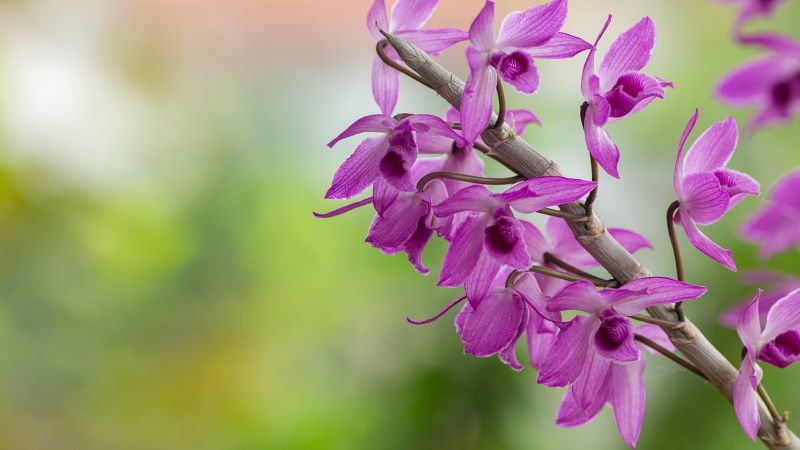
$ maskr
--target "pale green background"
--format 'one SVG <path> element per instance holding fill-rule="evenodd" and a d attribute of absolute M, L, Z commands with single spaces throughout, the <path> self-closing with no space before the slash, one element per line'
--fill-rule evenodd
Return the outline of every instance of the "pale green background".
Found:
<path fill-rule="evenodd" d="M 368 87 L 373 45 L 363 25 L 370 1 L 157 0 L 3 1 L 0 7 L 0 448 L 13 450 L 498 449 L 624 448 L 608 409 L 582 429 L 558 429 L 552 423 L 562 391 L 537 386 L 533 369 L 515 373 L 495 359 L 465 357 L 449 317 L 426 327 L 412 328 L 403 317 L 431 315 L 457 292 L 434 287 L 437 274 L 419 277 L 402 256 L 388 257 L 362 243 L 372 216 L 367 208 L 330 221 L 313 220 L 311 213 L 340 205 L 321 200 L 333 172 L 358 141 L 350 139 L 331 151 L 323 145 L 356 117 L 376 112 Z M 672 198 L 672 169 L 679 133 L 696 105 L 702 110 L 697 132 L 732 112 L 711 97 L 716 79 L 755 51 L 736 47 L 728 32 L 734 10 L 706 1 L 573 0 L 566 30 L 592 41 L 609 11 L 616 17 L 601 47 L 644 15 L 652 15 L 658 30 L 658 45 L 648 71 L 675 82 L 676 89 L 641 113 L 609 128 L 622 151 L 622 182 L 603 177 L 597 208 L 608 225 L 633 227 L 652 240 L 658 250 L 641 252 L 641 260 L 657 274 L 672 275 L 673 268 L 662 216 Z M 729 405 L 710 387 L 666 361 L 652 359 L 647 371 L 648 408 L 639 449 L 751 449 Z M 545 121 L 545 128 L 532 127 L 525 138 L 576 177 L 589 176 L 578 116 L 580 57 L 570 61 L 540 61 L 541 92 L 531 97 L 511 96 L 510 107 L 530 107 Z M 717 327 L 717 313 L 755 291 L 684 243 L 688 281 L 711 287 L 705 299 L 687 306 L 688 312 L 729 357 L 736 359 L 740 348 L 735 332 Z M 730 167 L 752 173 L 766 188 L 800 161 L 797 146 L 800 129 L 796 123 L 743 137 Z M 763 200 L 747 199 L 722 221 L 704 230 L 718 242 L 733 249 L 740 269 L 759 268 L 754 246 L 738 241 L 736 229 Z M 799 369 L 766 369 L 765 382 L 779 408 L 800 410 Z M 403 80 L 399 112 L 442 112 L 446 105 L 428 91 Z M 444 0 L 433 25 L 466 27 L 482 1 Z M 800 16 L 800 6 L 791 1 L 769 25 L 792 32 Z M 800 259 L 796 253 L 775 258 L 767 266 L 797 273 Z M 462 45 L 444 55 L 443 62 L 463 77 Z M 436 268 L 445 247 L 438 241 L 426 252 L 425 261 Z M 498 1 L 498 17 L 530 2 Z M 742 124 L 748 112 L 734 111 Z M 506 173 L 490 164 L 490 173 Z"/>

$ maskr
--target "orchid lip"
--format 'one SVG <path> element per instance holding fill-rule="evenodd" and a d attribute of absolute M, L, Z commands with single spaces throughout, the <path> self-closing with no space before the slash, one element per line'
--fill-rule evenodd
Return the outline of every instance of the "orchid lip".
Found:
<path fill-rule="evenodd" d="M 595 335 L 595 343 L 600 347 L 606 350 L 611 351 L 615 350 L 622 346 L 630 336 L 632 332 L 632 328 L 629 320 L 622 316 L 618 315 L 612 310 L 607 310 L 600 314 L 601 324 Z"/>

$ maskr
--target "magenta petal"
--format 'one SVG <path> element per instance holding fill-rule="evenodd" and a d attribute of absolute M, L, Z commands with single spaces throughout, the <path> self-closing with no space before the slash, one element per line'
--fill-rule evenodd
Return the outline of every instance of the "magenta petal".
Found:
<path fill-rule="evenodd" d="M 455 131 L 445 122 L 437 116 L 426 114 L 416 114 L 405 119 L 405 120 L 412 125 L 413 130 L 420 134 L 427 134 L 440 136 L 448 138 L 456 142 L 459 147 L 465 147 L 469 144 L 464 140 L 462 136 Z"/>
<path fill-rule="evenodd" d="M 636 314 L 652 305 L 667 304 L 701 298 L 707 291 L 706 287 L 694 285 L 665 277 L 643 277 L 624 284 L 623 289 L 631 294 L 612 300 L 612 305 L 617 312 L 625 316 Z M 612 293 L 619 292 L 621 290 L 605 290 Z"/>
<path fill-rule="evenodd" d="M 459 287 L 473 270 L 482 252 L 483 246 L 483 231 L 488 222 L 489 218 L 485 216 L 470 216 L 458 228 L 445 256 L 439 279 L 439 286 Z"/>
<path fill-rule="evenodd" d="M 613 368 L 613 364 L 591 348 L 590 348 L 585 362 L 580 375 L 570 389 L 570 391 L 578 405 L 585 410 L 592 409 L 592 405 L 600 398 L 607 398 L 608 394 L 606 391 L 608 387 L 607 380 L 608 371 Z"/>
<path fill-rule="evenodd" d="M 488 293 L 478 307 L 468 313 L 460 334 L 465 345 L 464 353 L 480 357 L 490 356 L 499 352 L 509 345 L 517 336 L 525 314 L 525 305 L 511 294 L 509 289 L 495 289 Z"/>
<path fill-rule="evenodd" d="M 788 65 L 782 58 L 770 57 L 749 62 L 735 69 L 720 81 L 716 89 L 716 94 L 719 99 L 732 106 L 742 106 L 768 99 L 772 88 L 779 80 L 789 75 L 786 70 Z"/>
<path fill-rule="evenodd" d="M 696 248 L 725 267 L 732 271 L 736 271 L 736 266 L 730 250 L 722 248 L 700 231 L 694 221 L 687 215 L 679 210 L 678 217 L 678 221 L 683 227 L 690 242 Z"/>
<path fill-rule="evenodd" d="M 741 234 L 744 239 L 759 244 L 759 255 L 761 259 L 765 260 L 781 252 L 800 246 L 800 229 L 797 225 L 800 221 L 800 211 L 793 211 L 780 204 L 769 204 L 748 219 L 742 228 Z"/>
<path fill-rule="evenodd" d="M 510 214 L 506 215 L 495 216 L 494 223 L 484 230 L 484 248 L 494 260 L 501 264 L 507 265 L 516 269 L 522 270 L 526 269 L 530 266 L 531 260 L 526 247 L 524 237 L 524 230 L 523 225 Z"/>
<path fill-rule="evenodd" d="M 412 181 L 412 169 L 417 156 L 417 150 L 413 135 L 410 129 L 392 134 L 389 140 L 389 145 L 385 154 L 379 164 L 380 175 L 389 183 L 400 191 L 412 192 L 416 189 Z"/>
<path fill-rule="evenodd" d="M 663 329 L 656 325 L 648 324 L 644 324 L 635 328 L 635 333 L 650 339 L 668 350 L 673 352 L 677 350 Z M 658 351 L 640 344 L 641 348 L 645 349 L 649 353 L 653 355 L 661 355 Z"/>
<path fill-rule="evenodd" d="M 690 174 L 683 179 L 683 196 L 680 200 L 680 209 L 696 223 L 706 225 L 711 224 L 719 220 L 729 209 L 730 197 L 726 191 L 721 185 L 719 179 L 712 173 L 705 172 Z"/>
<path fill-rule="evenodd" d="M 619 178 L 618 165 L 620 155 L 618 147 L 614 144 L 609 134 L 601 127 L 596 126 L 588 113 L 584 123 L 584 132 L 586 144 L 590 154 L 607 173 L 615 178 Z"/>
<path fill-rule="evenodd" d="M 758 411 L 758 402 L 756 389 L 761 380 L 762 374 L 761 370 L 753 360 L 751 355 L 743 359 L 740 370 L 734 382 L 733 391 L 733 403 L 737 418 L 745 433 L 754 441 L 756 440 L 758 431 L 761 423 Z"/>
<path fill-rule="evenodd" d="M 532 57 L 528 54 L 522 51 L 516 51 L 502 55 L 494 64 L 501 78 L 505 81 L 514 86 L 517 91 L 528 94 L 535 93 L 539 85 L 539 76 Z"/>
<path fill-rule="evenodd" d="M 366 138 L 356 149 L 352 155 L 341 165 L 335 174 L 331 186 L 326 193 L 325 198 L 330 199 L 346 199 L 354 197 L 362 192 L 375 181 L 379 174 L 379 164 L 386 152 L 388 142 L 385 137 Z"/>
<path fill-rule="evenodd" d="M 481 10 L 472 23 L 469 30 L 469 38 L 472 47 L 479 51 L 484 52 L 491 50 L 494 46 L 495 42 L 494 35 L 494 1 L 487 0 Z"/>
<path fill-rule="evenodd" d="M 776 302 L 769 310 L 761 338 L 765 342 L 772 341 L 780 335 L 788 331 L 795 330 L 800 330 L 800 289 L 791 292 Z"/>
<path fill-rule="evenodd" d="M 380 33 L 379 28 L 385 31 L 389 31 L 387 20 L 387 14 L 385 4 L 385 0 L 374 0 L 374 1 L 367 15 L 367 28 L 374 39 L 379 40 L 384 39 L 383 35 Z"/>
<path fill-rule="evenodd" d="M 577 281 L 569 284 L 554 295 L 547 304 L 548 311 L 558 311 L 577 310 L 590 313 L 594 313 L 603 307 L 603 300 L 596 287 L 590 281 Z"/>
<path fill-rule="evenodd" d="M 738 139 L 738 130 L 735 119 L 728 117 L 723 121 L 715 123 L 701 134 L 687 152 L 684 163 L 684 171 L 686 175 L 698 172 L 709 171 L 723 168 L 730 159 L 736 147 Z"/>
<path fill-rule="evenodd" d="M 610 106 L 610 116 L 617 119 L 630 115 L 641 110 L 655 98 L 664 99 L 666 82 L 646 74 L 636 72 L 621 74 L 613 88 L 604 95 Z"/>
<path fill-rule="evenodd" d="M 422 263 L 422 254 L 434 231 L 426 225 L 426 217 L 420 217 L 415 231 L 404 244 L 404 249 L 407 254 L 408 260 L 418 272 L 424 275 L 429 273 L 429 269 Z"/>
<path fill-rule="evenodd" d="M 524 310 L 524 317 L 520 324 L 520 328 L 515 337 L 498 355 L 499 359 L 510 367 L 515 371 L 521 371 L 524 367 L 519 361 L 516 355 L 516 350 L 517 344 L 520 338 L 525 331 L 530 314 L 526 307 Z"/>
<path fill-rule="evenodd" d="M 618 430 L 623 439 L 631 448 L 635 448 L 642 426 L 646 403 L 646 391 L 643 378 L 643 374 L 646 364 L 645 357 L 632 363 L 623 365 L 613 365 L 610 371 L 610 400 Z"/>
<path fill-rule="evenodd" d="M 405 30 L 413 30 L 422 27 L 431 17 L 440 0 L 397 0 L 392 7 L 391 12 L 390 28 L 393 32 Z"/>
<path fill-rule="evenodd" d="M 538 313 L 532 312 L 529 316 L 525 332 L 526 338 L 526 342 L 531 365 L 534 369 L 539 369 L 543 363 L 547 354 L 556 338 L 558 328 L 554 323 L 543 318 Z"/>
<path fill-rule="evenodd" d="M 611 89 L 622 74 L 639 71 L 646 65 L 650 58 L 655 42 L 655 28 L 653 22 L 648 16 L 640 21 L 617 38 L 609 49 L 600 65 L 598 72 L 601 82 L 602 91 L 607 91 Z"/>
<path fill-rule="evenodd" d="M 550 217 L 547 222 L 548 237 L 549 235 L 554 243 L 550 253 L 580 268 L 585 269 L 595 267 L 599 265 L 595 258 L 586 251 L 575 238 L 572 232 L 564 219 Z M 631 230 L 616 228 L 608 228 L 607 231 L 624 248 L 630 253 L 634 253 L 644 248 L 653 248 L 651 243 L 643 236 Z"/>
<path fill-rule="evenodd" d="M 405 39 L 430 55 L 435 56 L 447 49 L 458 43 L 468 39 L 468 34 L 464 31 L 452 28 L 445 28 L 443 29 L 436 29 L 416 30 L 402 31 L 394 34 L 397 36 Z"/>
<path fill-rule="evenodd" d="M 527 49 L 528 53 L 535 58 L 554 59 L 570 58 L 585 50 L 593 48 L 591 44 L 580 38 L 566 33 L 559 32 L 552 38 L 545 43 L 541 45 Z"/>
<path fill-rule="evenodd" d="M 594 71 L 595 54 L 597 49 L 597 45 L 610 24 L 612 17 L 613 16 L 609 15 L 588 54 L 582 70 L 581 85 L 581 91 L 584 97 L 587 101 L 591 101 L 594 96 L 599 92 L 599 80 Z"/>
<path fill-rule="evenodd" d="M 532 112 L 526 109 L 512 109 L 507 111 L 507 116 L 512 124 L 517 135 L 522 136 L 524 133 L 528 125 L 532 123 L 540 126 L 542 123 L 538 117 Z"/>
<path fill-rule="evenodd" d="M 532 213 L 546 207 L 555 206 L 576 201 L 586 195 L 596 186 L 595 182 L 577 179 L 553 176 L 542 176 L 527 180 L 518 184 L 501 194 L 496 196 L 497 200 L 508 204 L 517 211 L 525 213 Z"/>
<path fill-rule="evenodd" d="M 493 199 L 489 190 L 481 185 L 473 185 L 459 191 L 441 203 L 434 206 L 434 214 L 438 217 L 447 217 L 463 211 L 486 212 L 490 211 L 493 206 L 498 203 Z"/>
<path fill-rule="evenodd" d="M 397 102 L 399 86 L 399 76 L 397 71 L 387 65 L 377 56 L 375 56 L 372 69 L 372 90 L 373 96 L 382 113 L 388 115 L 392 114 Z"/>
<path fill-rule="evenodd" d="M 494 259 L 484 248 L 478 259 L 473 266 L 468 277 L 464 281 L 464 289 L 470 303 L 474 307 L 478 307 L 486 294 L 492 286 L 494 280 L 501 268 L 501 264 Z"/>
<path fill-rule="evenodd" d="M 713 172 L 719 181 L 721 186 L 730 197 L 728 209 L 732 208 L 747 195 L 760 195 L 760 186 L 758 182 L 748 175 L 731 169 L 719 169 Z"/>
<path fill-rule="evenodd" d="M 572 388 L 568 389 L 563 398 L 556 417 L 556 425 L 560 427 L 576 427 L 589 422 L 601 411 L 607 399 L 608 393 L 607 380 L 603 390 L 606 393 L 604 397 L 596 397 L 588 407 L 584 408 L 579 405 L 572 392 Z"/>
<path fill-rule="evenodd" d="M 616 362 L 623 363 L 634 361 L 640 358 L 640 352 L 634 341 L 633 327 L 628 319 L 617 314 L 604 312 L 601 323 L 594 336 L 594 348 L 599 354 L 608 359 Z"/>
<path fill-rule="evenodd" d="M 357 120 L 335 138 L 326 145 L 331 148 L 343 139 L 362 133 L 369 132 L 389 132 L 395 127 L 396 121 L 390 116 L 383 114 L 376 114 L 362 117 Z"/>
<path fill-rule="evenodd" d="M 673 184 L 676 195 L 679 199 L 683 197 L 683 153 L 685 146 L 685 144 L 696 123 L 699 116 L 699 109 L 695 109 L 695 111 L 688 121 L 683 130 L 678 146 L 678 151 L 673 176 Z"/>
<path fill-rule="evenodd" d="M 568 323 L 559 333 L 538 373 L 537 383 L 549 386 L 562 387 L 576 380 L 582 369 L 589 350 L 591 336 L 596 329 L 598 324 L 596 319 L 583 316 L 577 316 Z"/>
<path fill-rule="evenodd" d="M 399 197 L 385 213 L 384 217 L 376 216 L 365 241 L 376 247 L 393 253 L 410 238 L 416 230 L 420 218 L 426 216 L 430 206 L 415 195 L 404 195 Z"/>
<path fill-rule="evenodd" d="M 494 68 L 488 65 L 488 59 L 482 63 L 481 59 L 486 59 L 484 55 L 476 53 L 473 49 L 469 48 L 466 53 L 470 61 L 471 72 L 466 85 L 462 99 L 460 120 L 463 136 L 471 145 L 487 126 L 491 118 L 493 106 L 493 98 L 497 81 L 497 74 Z"/>
<path fill-rule="evenodd" d="M 373 186 L 373 205 L 378 215 L 383 217 L 388 209 L 390 208 L 399 195 L 400 191 L 383 178 L 379 177 L 375 182 Z"/>
<path fill-rule="evenodd" d="M 529 254 L 534 262 L 543 263 L 543 254 L 548 251 L 550 246 L 544 236 L 538 228 L 530 222 L 524 221 L 519 221 L 522 223 L 524 230 L 524 238 Z"/>
<path fill-rule="evenodd" d="M 530 8 L 524 11 L 516 11 L 509 14 L 505 17 L 501 26 L 497 42 L 497 48 L 527 48 L 542 45 L 552 38 L 562 28 L 567 12 L 567 0 L 553 0 L 548 3 Z"/>

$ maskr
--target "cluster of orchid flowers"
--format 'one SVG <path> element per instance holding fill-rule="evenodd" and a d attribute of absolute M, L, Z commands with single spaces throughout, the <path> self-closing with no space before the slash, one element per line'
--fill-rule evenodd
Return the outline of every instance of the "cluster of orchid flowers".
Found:
<path fill-rule="evenodd" d="M 585 102 L 580 108 L 585 141 L 592 163 L 618 179 L 620 153 L 605 126 L 642 110 L 656 98 L 662 99 L 671 83 L 643 72 L 655 44 L 655 24 L 646 16 L 613 41 L 598 67 L 594 64 L 598 44 L 612 20 L 609 15 L 593 44 L 561 30 L 567 14 L 567 0 L 558 0 L 506 15 L 495 38 L 493 1 L 487 0 L 468 29 L 423 29 L 439 0 L 396 0 L 389 20 L 384 0 L 375 0 L 367 16 L 367 28 L 378 43 L 372 74 L 372 92 L 381 113 L 359 118 L 327 145 L 331 147 L 351 136 L 372 132 L 336 171 L 326 199 L 351 199 L 371 188 L 372 195 L 318 217 L 332 217 L 369 204 L 377 211 L 365 241 L 388 255 L 404 252 L 415 269 L 424 275 L 430 271 L 422 262 L 422 253 L 434 234 L 449 243 L 437 282 L 442 287 L 463 288 L 464 292 L 430 319 L 410 323 L 431 323 L 459 304 L 461 308 L 454 321 L 466 354 L 482 357 L 495 356 L 515 370 L 523 370 L 516 349 L 524 335 L 530 365 L 538 371 L 538 384 L 567 388 L 556 421 L 559 426 L 578 426 L 591 420 L 609 403 L 622 438 L 634 448 L 642 427 L 646 396 L 643 378 L 646 350 L 665 355 L 686 366 L 662 328 L 680 329 L 682 323 L 657 319 L 641 313 L 653 305 L 676 304 L 704 296 L 707 288 L 685 283 L 679 258 L 677 279 L 656 276 L 641 278 L 625 283 L 604 279 L 585 271 L 599 265 L 575 237 L 570 227 L 588 218 L 553 208 L 583 199 L 590 216 L 598 179 L 589 181 L 558 176 L 486 178 L 480 152 L 493 157 L 492 150 L 480 137 L 485 130 L 511 124 L 513 135 L 522 136 L 529 124 L 542 124 L 536 115 L 525 109 L 505 109 L 503 82 L 528 95 L 536 92 L 540 84 L 535 59 L 567 59 L 588 50 L 580 85 Z M 693 246 L 729 270 L 737 270 L 731 253 L 703 234 L 697 226 L 714 224 L 747 195 L 759 195 L 759 184 L 749 176 L 726 167 L 737 145 L 738 129 L 732 117 L 712 125 L 684 152 L 685 144 L 699 116 L 696 110 L 680 136 L 674 173 L 675 202 L 669 208 L 667 220 L 676 256 L 680 254 L 673 225 L 680 224 Z M 729 315 L 747 348 L 734 396 L 737 415 L 745 431 L 754 439 L 758 428 L 757 394 L 761 373 L 756 360 L 783 367 L 800 358 L 800 290 L 795 288 L 772 300 L 767 311 L 757 298 Z M 398 96 L 398 74 L 402 72 L 428 84 L 405 66 L 384 38 L 384 32 L 406 40 L 433 56 L 460 42 L 469 41 L 466 56 L 470 72 L 459 111 L 451 107 L 442 117 L 425 114 L 393 114 Z M 770 203 L 746 225 L 744 235 L 763 244 L 763 254 L 798 246 L 798 228 L 789 224 L 800 215 L 800 171 L 774 188 Z M 653 246 L 642 235 L 630 230 L 609 227 L 607 231 L 630 253 Z M 533 213 L 549 215 L 544 233 L 521 215 Z M 492 192 L 486 185 L 513 185 L 502 192 Z M 500 102 L 500 113 L 492 114 L 495 92 Z M 762 333 L 759 322 L 759 309 L 767 319 Z M 785 216 L 787 203 L 794 205 L 794 216 Z M 775 227 L 782 227 L 780 243 L 775 242 Z M 561 314 L 568 311 L 578 312 L 568 321 Z M 730 82 L 744 91 L 742 79 Z"/>

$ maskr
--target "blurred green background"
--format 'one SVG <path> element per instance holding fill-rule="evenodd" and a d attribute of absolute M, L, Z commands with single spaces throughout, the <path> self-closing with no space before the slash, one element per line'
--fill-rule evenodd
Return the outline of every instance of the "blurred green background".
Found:
<path fill-rule="evenodd" d="M 372 216 L 366 208 L 329 221 L 314 220 L 310 213 L 340 206 L 321 199 L 332 174 L 358 141 L 351 140 L 330 151 L 323 144 L 357 117 L 376 112 L 369 89 L 373 44 L 363 25 L 371 1 L 177 0 L 0 1 L 0 366 L 0 448 L 16 450 L 172 449 L 624 449 L 608 409 L 583 429 L 559 429 L 552 424 L 562 391 L 537 386 L 533 369 L 515 373 L 495 359 L 465 357 L 449 317 L 426 327 L 411 327 L 403 318 L 429 316 L 457 292 L 435 287 L 437 273 L 418 277 L 403 256 L 388 257 L 362 243 Z M 609 128 L 622 151 L 621 182 L 603 177 L 598 206 L 607 225 L 632 227 L 652 239 L 657 251 L 639 255 L 656 274 L 672 275 L 673 266 L 662 215 L 673 198 L 671 178 L 678 135 L 696 105 L 703 111 L 695 134 L 731 112 L 710 95 L 717 78 L 755 51 L 737 47 L 728 36 L 734 10 L 705 1 L 572 0 L 566 30 L 592 41 L 609 11 L 616 16 L 602 48 L 644 14 L 654 17 L 659 41 L 648 71 L 675 82 L 676 89 L 639 114 Z M 730 408 L 714 390 L 667 362 L 652 357 L 647 371 L 648 409 L 639 448 L 751 449 Z M 542 91 L 531 97 L 511 96 L 510 106 L 532 108 L 546 124 L 527 133 L 526 139 L 576 177 L 589 176 L 578 119 L 579 75 L 584 56 L 567 61 L 539 61 Z M 737 278 L 684 243 L 689 281 L 710 286 L 709 296 L 688 306 L 688 313 L 732 359 L 740 349 L 735 333 L 717 326 L 717 314 L 755 290 L 738 284 Z M 731 167 L 751 173 L 766 188 L 800 161 L 797 124 L 743 136 Z M 740 270 L 760 267 L 754 246 L 738 241 L 736 229 L 763 200 L 747 199 L 722 221 L 704 230 L 721 244 L 733 248 Z M 764 380 L 779 408 L 800 410 L 799 369 L 767 370 Z M 398 111 L 442 113 L 446 105 L 428 91 L 403 80 Z M 482 0 L 444 0 L 430 26 L 467 26 Z M 768 26 L 795 32 L 800 6 L 791 1 Z M 798 273 L 800 258 L 797 253 L 776 257 L 767 267 Z M 464 77 L 463 44 L 442 56 L 442 62 Z M 436 268 L 445 248 L 437 241 L 426 253 L 425 262 Z M 530 1 L 498 1 L 498 18 Z M 749 113 L 735 111 L 742 124 Z M 489 173 L 505 173 L 492 164 Z"/>

